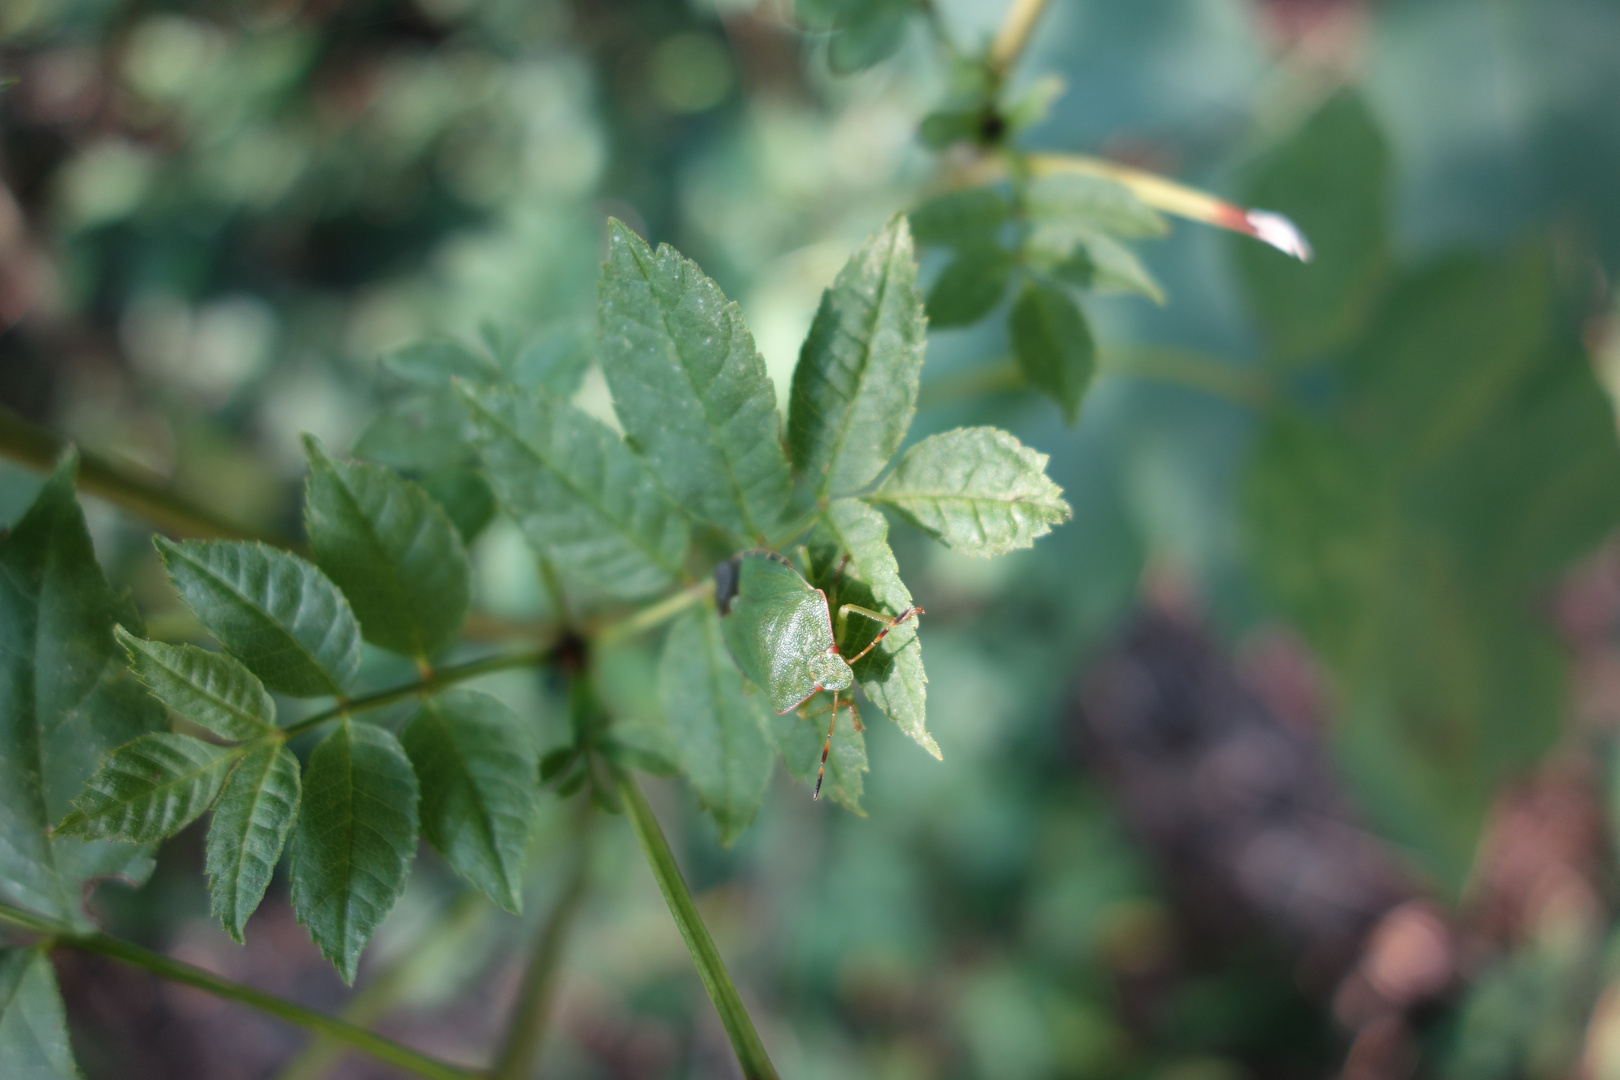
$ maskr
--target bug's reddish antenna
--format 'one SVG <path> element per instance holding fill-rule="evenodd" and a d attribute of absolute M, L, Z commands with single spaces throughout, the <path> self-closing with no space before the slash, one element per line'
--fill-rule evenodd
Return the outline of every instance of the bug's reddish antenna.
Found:
<path fill-rule="evenodd" d="M 821 757 L 815 788 L 813 795 L 813 801 L 818 801 L 835 726 L 838 707 L 838 691 L 834 690 L 829 726 Z"/>

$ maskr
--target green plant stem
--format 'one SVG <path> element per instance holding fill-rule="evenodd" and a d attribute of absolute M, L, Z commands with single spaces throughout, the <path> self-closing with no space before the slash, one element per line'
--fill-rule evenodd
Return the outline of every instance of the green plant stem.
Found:
<path fill-rule="evenodd" d="M 1169 383 L 1196 389 L 1256 409 L 1262 408 L 1273 393 L 1268 379 L 1256 371 L 1194 351 L 1162 346 L 1115 346 L 1099 351 L 1099 374 L 1127 376 Z"/>
<path fill-rule="evenodd" d="M 777 1075 L 687 887 L 660 827 L 637 782 L 628 773 L 616 775 L 616 788 L 649 865 L 686 944 L 733 1047 L 746 1080 L 776 1080 Z"/>
<path fill-rule="evenodd" d="M 491 657 L 436 669 L 427 677 L 391 688 L 343 701 L 283 728 L 282 732 L 285 737 L 295 736 L 339 717 L 378 708 L 415 696 L 432 692 L 488 673 L 522 667 L 541 666 L 553 660 L 554 650 L 550 644 L 539 648 L 516 653 Z"/>
<path fill-rule="evenodd" d="M 288 541 L 232 521 L 170 490 L 164 477 L 133 464 L 123 463 L 80 449 L 77 485 L 81 490 L 103 498 L 150 521 L 167 531 L 180 535 L 205 538 L 260 540 L 285 547 Z M 48 472 L 70 443 L 30 423 L 9 410 L 0 407 L 0 455 L 34 470 Z"/>
<path fill-rule="evenodd" d="M 430 980 L 438 978 L 445 965 L 456 962 L 458 954 L 466 949 L 494 910 L 478 890 L 466 888 L 448 904 L 445 912 L 407 950 L 380 969 L 374 968 L 363 985 L 338 1014 L 343 1021 L 362 1027 L 375 1023 L 393 1009 L 398 1002 Z M 342 1042 L 319 1033 L 277 1073 L 276 1080 L 320 1080 L 347 1050 Z"/>
<path fill-rule="evenodd" d="M 501 1045 L 490 1071 L 491 1080 L 527 1080 L 541 1044 L 556 982 L 557 972 L 567 934 L 588 891 L 593 813 L 588 802 L 581 802 L 582 817 L 573 865 L 568 880 L 551 913 L 537 933 Z"/>
<path fill-rule="evenodd" d="M 431 1080 L 470 1080 L 479 1074 L 425 1055 L 349 1023 L 264 992 L 222 978 L 204 970 L 128 942 L 97 933 L 86 933 L 1 902 L 0 922 L 46 936 L 56 944 L 104 956 L 145 969 L 162 978 L 189 985 L 228 1000 L 244 1004 L 295 1025 L 340 1040 L 377 1059 Z"/>
<path fill-rule="evenodd" d="M 624 639 L 642 633 L 667 621 L 687 608 L 712 594 L 715 586 L 712 577 L 690 586 L 630 616 L 602 627 L 593 634 L 594 643 L 600 647 L 607 647 Z"/>

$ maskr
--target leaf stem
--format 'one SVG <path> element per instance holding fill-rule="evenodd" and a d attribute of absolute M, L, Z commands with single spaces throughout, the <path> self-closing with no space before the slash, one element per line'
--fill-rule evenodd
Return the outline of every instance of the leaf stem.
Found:
<path fill-rule="evenodd" d="M 287 1022 L 342 1041 L 372 1057 L 431 1080 L 472 1080 L 478 1073 L 440 1061 L 344 1021 L 253 988 L 235 983 L 157 952 L 103 934 L 77 932 L 70 927 L 0 902 L 0 922 L 51 937 L 53 943 L 104 956 L 146 969 L 157 976 L 198 988 L 214 995 L 252 1007 Z"/>
<path fill-rule="evenodd" d="M 999 78 L 1005 76 L 1014 65 L 1029 41 L 1033 28 L 1045 8 L 1047 0 L 1014 0 L 993 40 L 988 61 L 992 73 Z"/>
<path fill-rule="evenodd" d="M 336 718 L 385 706 L 417 695 L 424 694 L 489 673 L 515 668 L 544 665 L 554 658 L 554 647 L 548 644 L 539 648 L 511 654 L 499 655 L 436 669 L 429 676 L 391 688 L 343 701 L 282 728 L 283 738 L 300 734 Z"/>
<path fill-rule="evenodd" d="M 581 820 L 574 861 L 568 880 L 553 910 L 536 935 L 518 994 L 513 1006 L 501 1045 L 490 1071 L 491 1080 L 525 1080 L 529 1077 L 543 1037 L 566 935 L 588 891 L 591 851 L 591 831 L 594 814 L 588 801 L 581 804 Z"/>
<path fill-rule="evenodd" d="M 152 522 L 163 529 L 181 535 L 203 538 L 260 540 L 286 548 L 287 539 L 267 534 L 232 521 L 172 491 L 163 476 L 132 464 L 121 462 L 81 449 L 76 483 L 82 491 L 101 497 Z M 35 470 L 48 472 L 71 443 L 33 425 L 8 409 L 0 407 L 0 456 Z"/>
<path fill-rule="evenodd" d="M 637 782 L 627 773 L 619 772 L 616 777 L 617 790 L 650 867 L 728 1035 L 746 1080 L 777 1080 L 777 1074 L 702 919 L 659 826 Z"/>
<path fill-rule="evenodd" d="M 672 618 L 688 607 L 703 600 L 713 592 L 715 586 L 712 578 L 706 578 L 630 616 L 602 627 L 594 635 L 594 642 L 599 647 L 605 647 L 653 628 Z"/>

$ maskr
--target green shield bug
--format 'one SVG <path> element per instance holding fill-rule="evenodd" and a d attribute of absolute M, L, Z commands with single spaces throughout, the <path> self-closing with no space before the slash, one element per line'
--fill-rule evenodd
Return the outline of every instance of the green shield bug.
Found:
<path fill-rule="evenodd" d="M 841 706 L 838 695 L 852 689 L 855 679 L 851 666 L 869 653 L 894 626 L 925 612 L 918 606 L 892 617 L 851 603 L 839 606 L 836 627 L 825 592 L 812 586 L 786 558 L 772 551 L 746 551 L 719 564 L 715 569 L 716 597 L 725 642 L 746 677 L 764 692 L 771 706 L 779 715 L 797 708 L 819 691 L 833 692 L 831 716 L 813 797 L 818 800 L 839 707 L 848 707 L 857 730 L 862 728 L 851 695 Z M 859 653 L 847 659 L 840 654 L 838 642 L 852 613 L 883 623 L 883 628 Z M 842 562 L 834 581 L 842 577 Z"/>

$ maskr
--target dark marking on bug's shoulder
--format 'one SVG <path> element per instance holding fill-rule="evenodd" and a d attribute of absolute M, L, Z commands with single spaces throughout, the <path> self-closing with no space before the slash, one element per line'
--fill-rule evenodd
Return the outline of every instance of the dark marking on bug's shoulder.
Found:
<path fill-rule="evenodd" d="M 740 574 L 741 556 L 737 555 L 725 560 L 716 565 L 714 572 L 716 605 L 720 616 L 728 615 L 738 591 Z"/>

